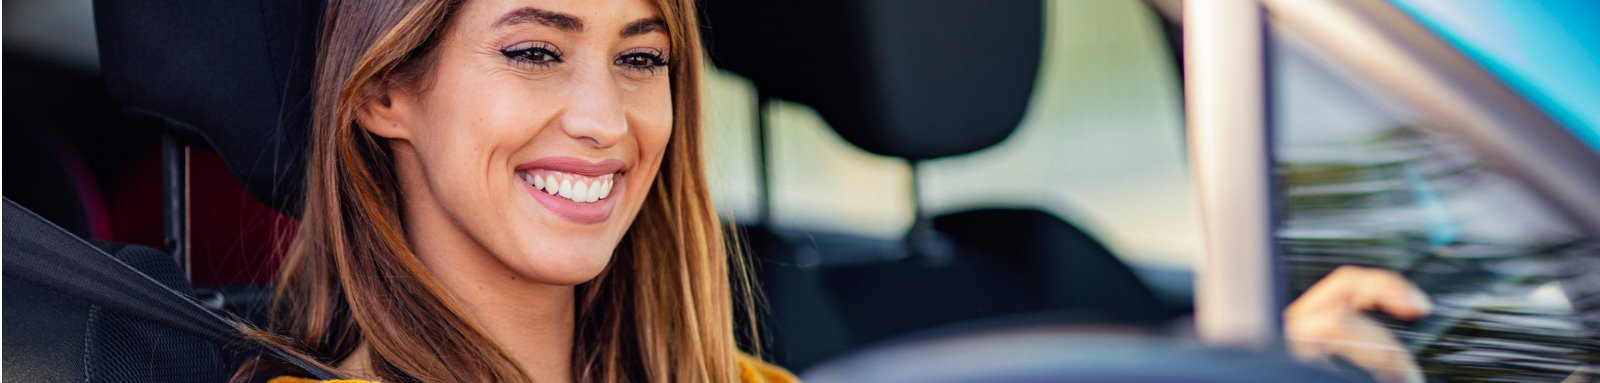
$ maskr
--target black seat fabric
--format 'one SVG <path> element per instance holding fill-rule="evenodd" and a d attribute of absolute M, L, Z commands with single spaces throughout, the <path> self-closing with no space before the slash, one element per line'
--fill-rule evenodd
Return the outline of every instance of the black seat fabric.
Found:
<path fill-rule="evenodd" d="M 293 206 L 300 193 L 305 139 L 310 119 L 310 87 L 323 0 L 241 1 L 183 0 L 146 1 L 98 0 L 93 3 L 101 70 L 111 97 L 127 114 L 156 120 L 191 145 L 207 147 L 218 153 L 251 193 L 285 214 L 299 214 Z"/>
<path fill-rule="evenodd" d="M 801 369 L 830 356 L 878 342 L 954 327 L 967 331 L 1039 322 L 1053 324 L 1158 325 L 1180 313 L 1160 300 L 1130 270 L 1088 234 L 1045 212 L 1022 209 L 983 209 L 942 216 L 933 221 L 937 230 L 949 238 L 956 249 L 952 258 L 936 262 L 897 255 L 905 251 L 900 241 L 873 241 L 851 236 L 790 231 L 775 233 L 762 228 L 748 228 L 745 237 L 760 261 L 762 281 L 771 310 L 766 322 L 770 334 L 769 353 L 786 366 Z"/>
<path fill-rule="evenodd" d="M 1077 227 L 1049 213 L 1031 209 L 980 209 L 942 215 L 934 219 L 934 227 L 961 247 L 1006 260 L 1025 269 L 1018 271 L 1024 275 L 1031 274 L 1040 283 L 1029 286 L 1043 289 L 1041 299 L 1049 308 L 1089 309 L 1101 314 L 1106 321 L 1148 323 L 1167 319 L 1174 315 L 1140 280 L 1131 269 L 1114 256 L 1111 251 L 1090 235 Z"/>
<path fill-rule="evenodd" d="M 224 382 L 229 376 L 219 347 L 184 333 L 123 315 L 31 283 L 7 277 L 4 281 L 4 374 L 7 382 Z M 160 282 L 181 292 L 192 293 L 179 268 L 168 255 L 150 248 L 112 243 L 96 243 L 102 249 Z"/>
<path fill-rule="evenodd" d="M 16 126 L 6 138 L 18 143 L 7 147 L 5 154 L 8 164 L 4 170 L 15 180 L 27 180 L 4 190 L 4 196 L 26 206 L 72 233 L 85 238 L 92 238 L 90 212 L 85 202 L 86 197 L 72 178 L 78 169 L 70 169 L 63 160 L 63 157 L 77 155 L 71 146 L 52 144 L 43 132 Z"/>
<path fill-rule="evenodd" d="M 917 160 L 961 154 L 986 148 L 1007 138 L 1021 120 L 1033 88 L 1043 50 L 1043 2 L 1039 0 L 837 0 L 781 1 L 708 0 L 703 5 L 710 56 L 716 65 L 751 79 L 763 94 L 813 106 L 841 137 L 868 152 Z"/>

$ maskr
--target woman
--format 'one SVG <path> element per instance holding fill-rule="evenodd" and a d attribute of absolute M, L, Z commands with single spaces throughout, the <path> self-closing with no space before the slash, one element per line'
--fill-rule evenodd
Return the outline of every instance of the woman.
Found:
<path fill-rule="evenodd" d="M 702 50 L 691 0 L 329 0 L 325 14 L 315 84 L 315 108 L 302 222 L 283 266 L 273 317 L 286 342 L 350 377 L 386 381 L 793 381 L 793 376 L 739 351 L 735 313 L 751 314 L 744 261 L 729 249 L 709 198 L 700 151 L 699 80 Z"/>
<path fill-rule="evenodd" d="M 757 339 L 757 333 L 735 335 L 736 312 L 752 323 L 745 262 L 729 249 L 709 198 L 700 152 L 699 79 L 702 54 L 691 0 L 330 0 L 325 15 L 314 91 L 316 100 L 302 221 L 282 270 L 273 320 L 289 344 L 351 377 L 388 381 L 794 381 L 794 376 L 740 352 L 738 338 Z M 1393 337 L 1357 319 L 1361 310 L 1378 309 L 1421 315 L 1409 300 L 1391 298 L 1415 290 L 1392 275 L 1352 269 L 1335 275 L 1301 299 L 1288 314 L 1295 349 L 1305 355 L 1360 354 L 1308 338 L 1389 339 Z M 1355 358 L 1358 363 L 1381 372 L 1393 361 Z M 263 373 L 249 368 L 240 377 Z"/>

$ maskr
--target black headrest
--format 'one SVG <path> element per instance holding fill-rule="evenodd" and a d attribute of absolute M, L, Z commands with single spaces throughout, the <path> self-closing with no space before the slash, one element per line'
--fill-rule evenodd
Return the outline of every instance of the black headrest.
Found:
<path fill-rule="evenodd" d="M 102 73 L 112 99 L 130 113 L 155 118 L 190 144 L 207 147 L 218 153 L 251 193 L 281 211 L 293 211 L 293 201 L 300 193 L 302 158 L 311 109 L 309 87 L 314 65 L 319 18 L 324 6 L 321 0 L 236 1 L 195 0 L 95 0 L 94 11 Z"/>
<path fill-rule="evenodd" d="M 1020 121 L 1033 87 L 1042 52 L 1044 7 L 1040 0 L 836 0 L 788 1 L 706 0 L 704 6 L 711 57 L 719 66 L 749 78 L 764 94 L 813 106 L 842 137 L 870 152 L 915 160 L 968 153 L 996 144 L 1010 134 Z"/>

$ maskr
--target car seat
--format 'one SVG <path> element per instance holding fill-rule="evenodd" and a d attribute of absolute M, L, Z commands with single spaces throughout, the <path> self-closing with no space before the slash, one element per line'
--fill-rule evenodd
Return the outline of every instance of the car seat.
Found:
<path fill-rule="evenodd" d="M 914 168 L 921 161 L 976 152 L 1001 142 L 1018 126 L 1031 96 L 1043 49 L 1043 3 L 1036 0 L 963 1 L 959 0 L 897 1 L 833 0 L 802 2 L 764 2 L 713 0 L 705 2 L 708 48 L 716 65 L 750 79 L 762 99 L 781 98 L 813 107 L 843 139 L 868 152 L 906 159 Z M 785 365 L 801 369 L 828 356 L 880 341 L 961 322 L 1040 312 L 1055 312 L 1061 315 L 1029 316 L 1059 322 L 1116 324 L 1142 326 L 1158 324 L 1183 311 L 1159 300 L 1142 281 L 1092 236 L 1054 215 L 1033 208 L 982 208 L 933 216 L 918 209 L 915 224 L 902 240 L 880 241 L 816 229 L 778 228 L 762 222 L 742 227 L 752 252 L 759 260 L 761 279 L 771 306 L 769 352 Z"/>
<path fill-rule="evenodd" d="M 217 382 L 226 380 L 229 376 L 223 360 L 224 354 L 219 346 L 181 332 L 113 311 L 26 280 L 14 278 L 9 272 L 4 278 L 4 333 L 3 372 L 7 381 L 28 382 Z M 146 247 L 96 241 L 99 248 L 170 288 L 192 294 L 181 271 L 168 254 Z"/>
<path fill-rule="evenodd" d="M 206 148 L 219 153 L 233 173 L 256 197 L 285 212 L 292 212 L 298 190 L 299 160 L 309 108 L 308 89 L 318 18 L 324 5 L 319 1 L 232 2 L 106 0 L 93 3 L 102 74 L 110 98 L 125 114 L 161 125 L 171 142 L 165 154 L 181 159 L 183 146 Z M 15 277 L 6 269 L 4 373 L 8 380 L 113 382 L 136 381 L 222 381 L 250 356 L 224 350 L 221 346 Z M 186 295 L 195 293 L 173 254 L 138 246 L 100 242 L 100 248 L 166 286 Z M 182 162 L 167 162 L 166 207 L 182 209 L 183 192 Z M 263 294 L 241 294 L 255 302 L 215 301 L 216 307 L 263 307 Z M 183 249 L 184 232 L 168 230 L 167 245 L 172 249 Z M 180 210 L 167 210 L 169 225 L 184 213 Z M 22 256 L 7 248 L 6 258 Z"/>

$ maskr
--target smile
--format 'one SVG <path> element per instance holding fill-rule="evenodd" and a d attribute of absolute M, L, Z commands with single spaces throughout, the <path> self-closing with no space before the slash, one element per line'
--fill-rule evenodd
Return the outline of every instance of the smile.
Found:
<path fill-rule="evenodd" d="M 605 174 L 598 177 L 593 177 L 548 170 L 532 170 L 534 171 L 517 172 L 522 181 L 540 191 L 572 201 L 582 203 L 594 203 L 605 199 L 610 196 L 614 183 L 615 173 Z"/>
<path fill-rule="evenodd" d="M 613 159 L 596 162 L 570 157 L 548 157 L 517 166 L 515 170 L 515 177 L 522 183 L 525 190 L 536 201 L 548 211 L 571 222 L 581 224 L 595 224 L 607 221 L 611 215 L 619 195 L 624 193 L 626 166 L 622 161 Z"/>

